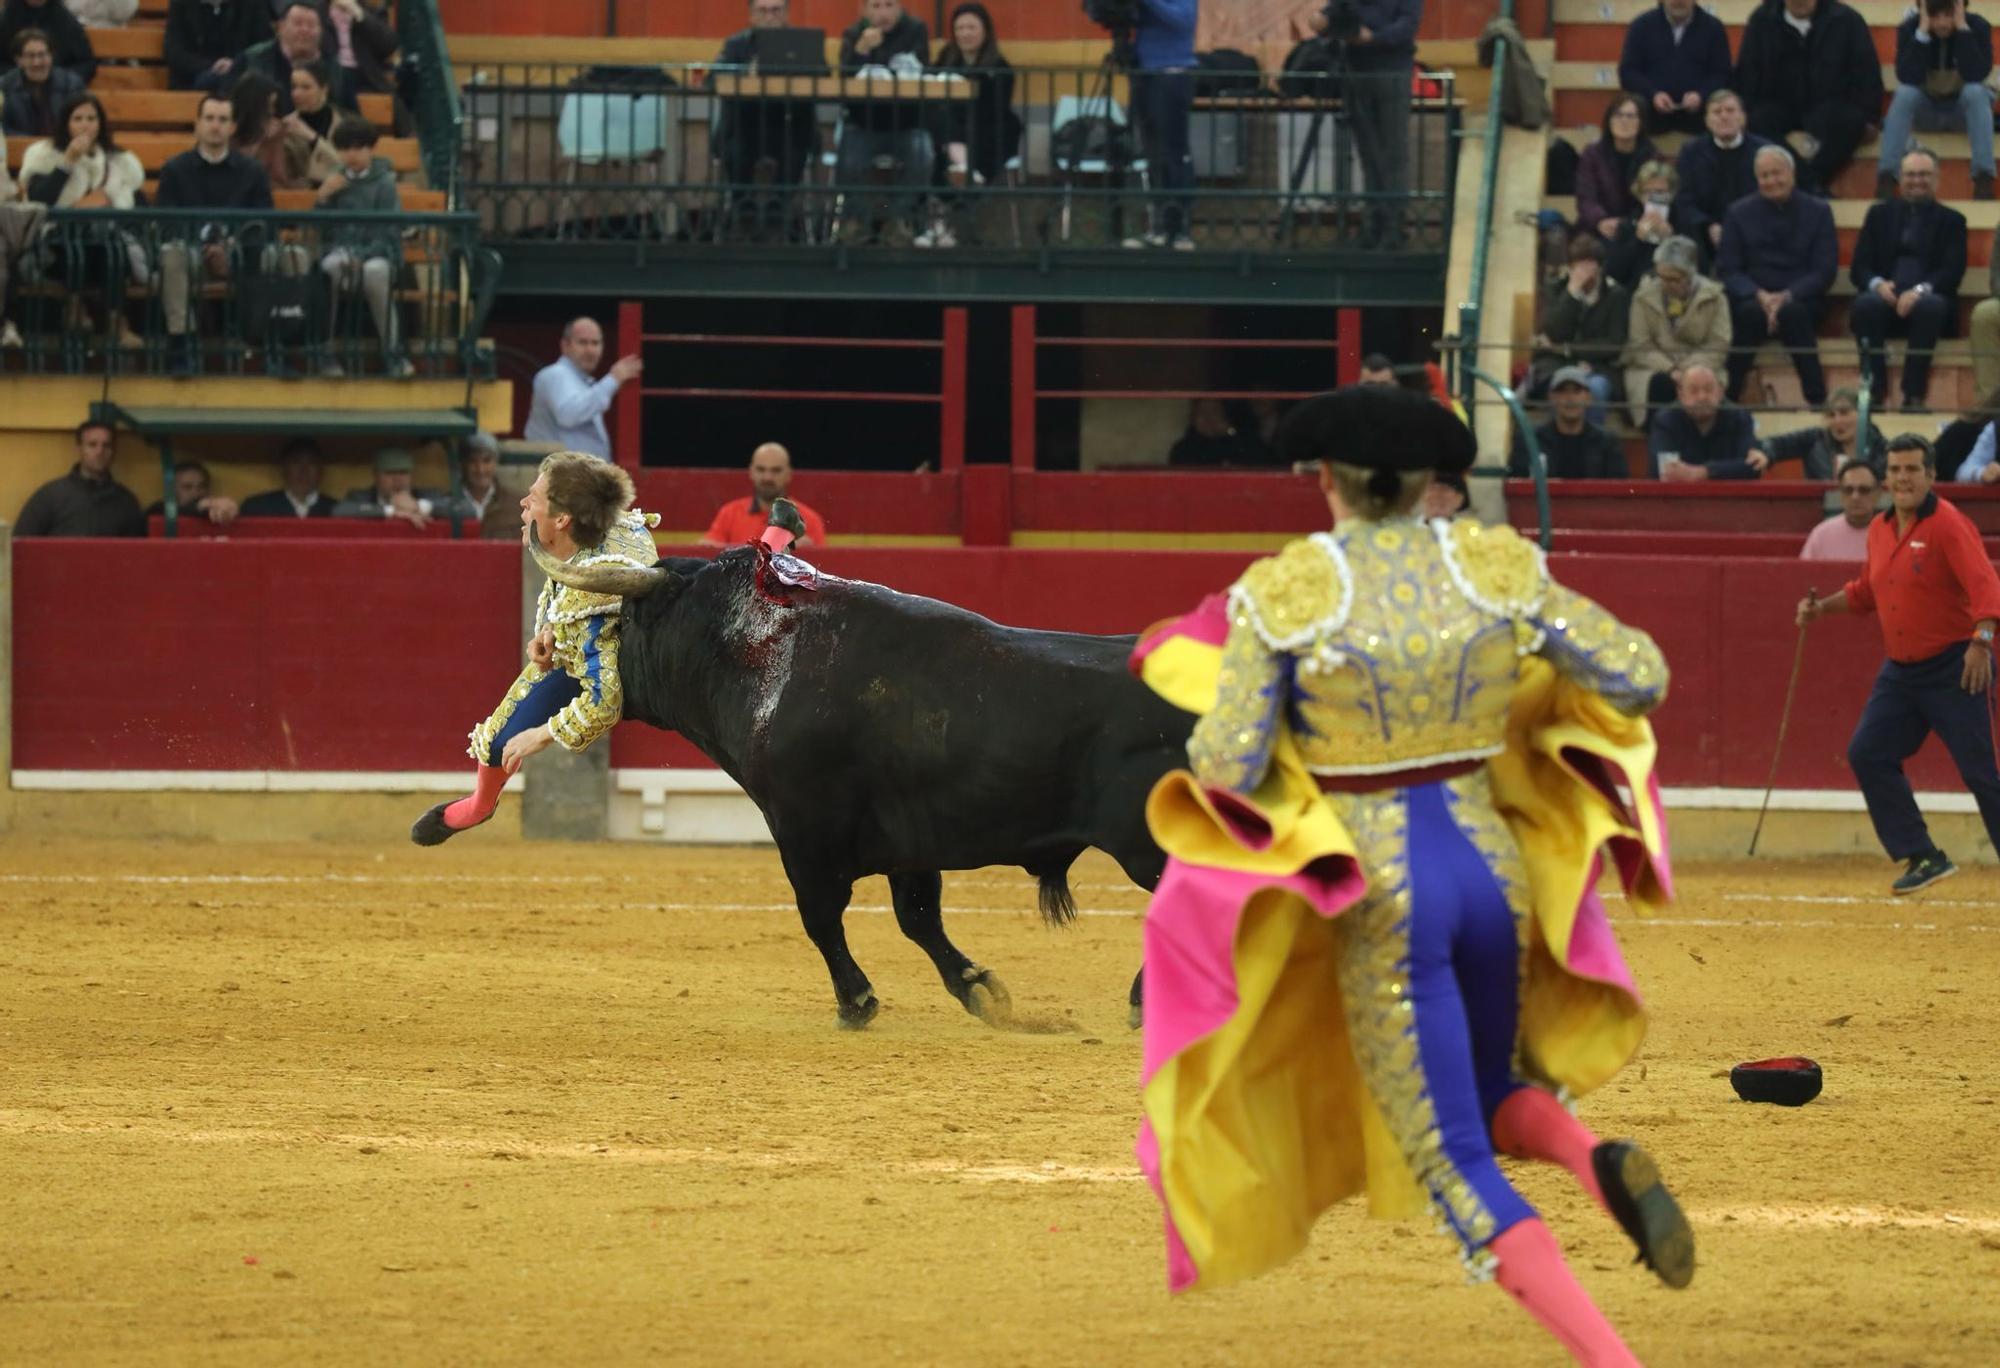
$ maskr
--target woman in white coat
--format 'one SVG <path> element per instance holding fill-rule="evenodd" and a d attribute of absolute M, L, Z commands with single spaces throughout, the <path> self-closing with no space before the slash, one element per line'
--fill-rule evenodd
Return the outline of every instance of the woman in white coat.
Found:
<path fill-rule="evenodd" d="M 27 199 L 55 209 L 132 209 L 146 176 L 136 155 L 118 147 L 100 98 L 88 91 L 72 99 L 61 112 L 58 134 L 30 145 L 24 156 L 19 178 Z M 48 276 L 77 288 L 102 294 L 116 326 L 120 347 L 141 346 L 122 310 L 122 289 L 132 264 L 129 239 L 107 235 L 89 240 L 57 224 L 44 229 Z M 93 329 L 80 294 L 71 295 L 70 323 L 87 331 Z"/>

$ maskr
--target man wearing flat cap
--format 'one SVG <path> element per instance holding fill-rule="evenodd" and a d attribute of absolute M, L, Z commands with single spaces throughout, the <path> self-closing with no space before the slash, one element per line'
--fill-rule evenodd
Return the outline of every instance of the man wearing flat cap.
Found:
<path fill-rule="evenodd" d="M 1383 1215 L 1430 1208 L 1473 1272 L 1493 1279 L 1583 1363 L 1637 1362 L 1568 1268 L 1556 1239 L 1498 1167 L 1495 1152 L 1560 1164 L 1626 1228 L 1645 1263 L 1674 1288 L 1693 1276 L 1693 1233 L 1649 1158 L 1631 1141 L 1601 1142 L 1561 1101 L 1606 1083 L 1638 1048 L 1645 1017 L 1594 893 L 1599 844 L 1619 829 L 1629 905 L 1663 907 L 1667 884 L 1644 715 L 1665 697 L 1667 669 L 1653 640 L 1551 579 L 1538 549 L 1506 528 L 1415 515 L 1431 481 L 1472 464 L 1474 439 L 1448 411 L 1408 391 L 1359 385 L 1305 402 L 1279 431 L 1284 456 L 1315 463 L 1336 524 L 1252 565 L 1229 591 L 1139 641 L 1133 667 L 1161 695 L 1200 715 L 1188 744 L 1190 768 L 1163 777 L 1147 803 L 1148 826 L 1169 860 L 1147 913 L 1142 1163 L 1167 1211 L 1169 1279 L 1177 1290 L 1247 1279 L 1291 1257 L 1324 1207 L 1362 1191 Z M 1612 816 L 1597 783 L 1627 785 L 1635 806 Z M 1258 1146 L 1237 1144 L 1244 1116 L 1260 1118 Z M 1379 1137 L 1404 1161 L 1380 1162 Z"/>
<path fill-rule="evenodd" d="M 448 496 L 438 491 L 416 490 L 413 486 L 414 459 L 407 449 L 390 445 L 377 452 L 374 462 L 374 480 L 372 485 L 351 491 L 332 511 L 335 517 L 404 521 L 419 529 L 424 528 L 434 516 L 441 517 L 450 515 Z"/>

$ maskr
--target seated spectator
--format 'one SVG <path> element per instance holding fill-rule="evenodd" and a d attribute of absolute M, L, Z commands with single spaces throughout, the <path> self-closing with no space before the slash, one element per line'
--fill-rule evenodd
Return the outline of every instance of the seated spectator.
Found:
<path fill-rule="evenodd" d="M 293 180 L 316 187 L 338 168 L 339 161 L 333 135 L 342 124 L 361 120 L 361 115 L 340 108 L 332 102 L 333 69 L 324 61 L 296 65 L 291 72 L 292 112 L 283 118 L 287 173 Z"/>
<path fill-rule="evenodd" d="M 74 17 L 87 28 L 122 28 L 128 25 L 138 11 L 138 0 L 64 0 L 66 7 Z"/>
<path fill-rule="evenodd" d="M 1275 466 L 1282 463 L 1277 436 L 1285 411 L 1284 403 L 1272 395 L 1258 394 L 1248 399 L 1246 407 L 1246 423 L 1238 429 L 1252 452 L 1251 460 L 1254 464 Z"/>
<path fill-rule="evenodd" d="M 115 450 L 113 429 L 106 423 L 87 419 L 75 432 L 77 460 L 69 473 L 39 487 L 25 503 L 12 529 L 16 537 L 57 536 L 96 537 L 144 536 L 147 526 L 137 498 L 112 477 Z"/>
<path fill-rule="evenodd" d="M 1760 447 L 1774 463 L 1798 459 L 1802 464 L 1802 478 L 1821 481 L 1834 479 L 1850 464 L 1884 465 L 1886 458 L 1886 442 L 1879 428 L 1870 421 L 1864 453 L 1859 442 L 1858 393 L 1852 388 L 1842 388 L 1831 393 L 1824 410 L 1824 421 L 1820 426 L 1801 429 L 1762 441 Z"/>
<path fill-rule="evenodd" d="M 73 97 L 61 114 L 58 133 L 29 147 L 22 158 L 21 180 L 30 201 L 53 208 L 131 210 L 145 183 L 145 169 L 136 155 L 119 147 L 100 98 L 85 91 Z M 124 313 L 124 284 L 133 273 L 129 253 L 108 252 L 102 239 L 70 231 L 51 231 L 45 238 L 44 270 L 47 278 L 70 287 L 67 324 L 86 333 L 95 331 L 85 299 L 93 295 L 104 303 L 123 349 L 136 349 L 144 345 Z"/>
<path fill-rule="evenodd" d="M 1657 158 L 1657 151 L 1642 131 L 1641 105 L 1638 96 L 1622 93 L 1613 97 L 1601 121 L 1600 137 L 1584 149 L 1578 160 L 1576 192 L 1579 229 L 1601 237 L 1607 247 L 1615 240 L 1622 225 L 1639 211 L 1633 187 L 1641 167 Z"/>
<path fill-rule="evenodd" d="M 1644 109 L 1648 133 L 1675 131 L 1697 134 L 1703 131 L 1703 109 L 1708 96 L 1731 81 L 1731 58 L 1728 34 L 1721 21 L 1691 0 L 1662 0 L 1658 7 L 1639 15 L 1627 28 L 1618 68 L 1620 86 L 1638 97 Z"/>
<path fill-rule="evenodd" d="M 1995 418 L 2000 416 L 2000 388 L 1984 391 L 1974 403 L 1943 425 L 1935 440 L 1933 451 L 1936 469 L 1945 473 L 1947 478 L 1952 478 L 1971 452 L 1978 438 Z"/>
<path fill-rule="evenodd" d="M 1539 398 L 1558 369 L 1570 368 L 1583 374 L 1591 393 L 1590 422 L 1601 425 L 1617 386 L 1617 361 L 1628 340 L 1631 296 L 1624 287 L 1605 278 L 1603 271 L 1604 243 L 1596 236 L 1580 236 L 1571 241 L 1568 279 L 1544 300 L 1542 329 L 1536 340 L 1539 349 L 1532 362 L 1534 377 L 1529 393 Z"/>
<path fill-rule="evenodd" d="M 1716 269 L 1731 302 L 1733 343 L 1728 365 L 1730 399 L 1737 400 L 1760 343 L 1779 336 L 1791 353 L 1807 403 L 1817 406 L 1825 402 L 1827 389 L 1818 353 L 1817 326 L 1837 269 L 1837 237 L 1832 214 L 1826 202 L 1796 189 L 1793 157 L 1782 147 L 1768 146 L 1755 155 L 1759 191 L 1730 207 Z"/>
<path fill-rule="evenodd" d="M 1622 447 L 1599 426 L 1588 419 L 1593 375 L 1577 367 L 1566 367 L 1556 372 L 1549 387 L 1551 418 L 1534 433 L 1549 479 L 1626 479 L 1631 474 Z M 1532 475 L 1526 443 L 1517 437 L 1509 472 L 1520 478 Z"/>
<path fill-rule="evenodd" d="M 230 145 L 237 151 L 256 161 L 264 170 L 273 190 L 302 188 L 303 181 L 291 178 L 285 147 L 286 131 L 278 110 L 278 91 L 267 78 L 255 71 L 248 71 L 236 80 L 229 92 L 235 131 Z"/>
<path fill-rule="evenodd" d="M 239 504 L 226 496 L 212 494 L 210 472 L 200 461 L 184 460 L 175 464 L 173 471 L 174 490 L 178 517 L 203 517 L 216 526 L 225 526 L 234 521 L 239 514 Z M 166 502 L 163 498 L 156 501 L 144 511 L 148 518 L 166 513 Z"/>
<path fill-rule="evenodd" d="M 39 31 L 49 46 L 55 68 L 75 77 L 77 88 L 87 87 L 96 76 L 97 62 L 91 42 L 83 26 L 59 0 L 5 0 L 4 7 L 0 7 L 0 51 L 12 55 L 16 64 L 21 60 L 15 49 L 20 35 L 30 30 Z"/>
<path fill-rule="evenodd" d="M 788 449 L 775 442 L 766 442 L 754 449 L 748 468 L 752 494 L 723 504 L 701 540 L 702 545 L 724 547 L 757 541 L 767 525 L 772 504 L 778 497 L 786 496 L 794 471 Z M 825 523 L 818 513 L 793 497 L 808 531 L 793 546 L 826 545 Z"/>
<path fill-rule="evenodd" d="M 1223 401 L 1211 398 L 1199 398 L 1191 401 L 1188 427 L 1170 450 L 1168 463 L 1173 466 L 1239 466 L 1255 463 L 1256 447 L 1230 425 Z"/>
<path fill-rule="evenodd" d="M 290 0 L 283 7 L 274 36 L 250 46 L 237 57 L 230 80 L 240 80 L 243 73 L 255 72 L 271 83 L 279 95 L 278 106 L 280 115 L 292 113 L 291 74 L 294 67 L 317 63 L 329 57 L 329 34 L 318 7 L 309 0 Z M 334 65 L 334 104 L 351 110 L 357 107 L 351 72 Z"/>
<path fill-rule="evenodd" d="M 886 217 L 890 245 L 912 244 L 922 190 L 930 180 L 934 150 L 919 102 L 906 100 L 859 100 L 845 106 L 837 155 L 836 185 L 846 188 L 849 205 L 841 231 L 850 240 L 878 240 L 881 230 L 875 220 Z M 842 75 L 855 76 L 865 67 L 894 67 L 900 58 L 920 72 L 929 54 L 928 30 L 923 22 L 905 12 L 899 0 L 863 0 L 863 16 L 843 34 L 840 61 Z M 859 190 L 868 184 L 877 161 L 889 163 L 894 180 L 907 191 L 881 212 Z"/>
<path fill-rule="evenodd" d="M 329 90 L 344 90 L 349 97 L 345 104 L 352 109 L 357 106 L 356 96 L 362 91 L 394 94 L 397 88 L 394 66 L 399 43 L 395 28 L 389 19 L 386 5 L 376 0 L 332 0 L 327 8 L 322 60 L 330 64 L 334 80 L 329 83 Z"/>
<path fill-rule="evenodd" d="M 521 531 L 520 511 L 517 504 L 501 495 L 498 481 L 499 443 L 491 433 L 476 431 L 461 439 L 459 454 L 460 476 L 460 516 L 478 525 L 478 536 L 489 539 L 517 539 Z"/>
<path fill-rule="evenodd" d="M 8 170 L 5 133 L 0 129 L 0 350 L 22 348 L 24 341 L 17 327 L 8 315 L 9 292 L 14 266 L 38 241 L 45 218 L 44 207 L 25 198 Z"/>
<path fill-rule="evenodd" d="M 1733 333 L 1727 297 L 1720 283 L 1697 273 L 1698 249 L 1691 239 L 1675 236 L 1661 245 L 1655 257 L 1653 274 L 1641 284 L 1633 299 L 1627 343 L 1621 361 L 1625 369 L 1625 391 L 1635 427 L 1645 428 L 1648 409 L 1674 403 L 1684 369 L 1698 365 L 1718 373 L 1726 366 Z"/>
<path fill-rule="evenodd" d="M 281 488 L 254 495 L 242 502 L 239 514 L 244 517 L 290 517 L 303 518 L 326 517 L 332 513 L 335 501 L 320 490 L 325 463 L 317 443 L 309 437 L 297 437 L 287 442 L 280 452 L 278 461 L 283 483 Z"/>
<path fill-rule="evenodd" d="M 1024 126 L 1013 106 L 1014 72 L 1001 52 L 987 7 L 975 0 L 965 0 L 951 11 L 950 34 L 933 63 L 935 69 L 954 72 L 972 82 L 973 94 L 969 100 L 946 100 L 933 110 L 933 139 L 939 146 L 932 183 L 959 189 L 969 181 L 977 185 L 997 183 L 1007 162 L 1018 153 Z M 955 246 L 958 235 L 942 212 L 927 233 L 919 235 L 916 246 Z M 947 196 L 944 209 L 963 219 L 966 206 L 955 196 Z"/>
<path fill-rule="evenodd" d="M 803 181 L 810 156 L 818 148 L 820 136 L 814 103 L 810 98 L 747 99 L 721 98 L 714 139 L 724 178 L 731 190 L 726 229 L 746 230 L 752 239 L 782 238 L 791 234 L 792 189 Z M 726 39 L 717 59 L 717 67 L 747 69 L 756 65 L 757 33 L 790 27 L 788 0 L 749 0 L 749 26 Z"/>
<path fill-rule="evenodd" d="M 16 64 L 0 76 L 0 127 L 10 134 L 31 137 L 51 137 L 60 123 L 60 111 L 85 90 L 85 82 L 74 74 L 54 65 L 49 39 L 41 30 L 27 27 L 14 36 L 9 50 Z"/>
<path fill-rule="evenodd" d="M 605 348 L 600 324 L 586 316 L 567 323 L 561 335 L 561 356 L 534 376 L 529 416 L 522 433 L 528 441 L 556 443 L 563 448 L 611 460 L 609 435 L 602 417 L 623 385 L 638 378 L 643 371 L 643 359 L 635 353 L 619 359 L 604 377 L 594 379 Z"/>
<path fill-rule="evenodd" d="M 233 105 L 222 96 L 208 95 L 200 99 L 195 132 L 195 147 L 168 160 L 159 173 L 157 203 L 163 208 L 272 209 L 273 203 L 269 178 L 260 163 L 231 148 L 235 127 Z M 204 232 L 198 244 L 185 240 L 164 241 L 159 250 L 160 300 L 168 337 L 169 365 L 175 374 L 188 375 L 199 369 L 199 350 L 193 331 L 193 290 L 197 271 L 204 278 L 225 279 L 229 272 L 229 241 L 221 234 Z M 267 270 L 277 261 L 276 246 L 265 246 L 259 262 Z"/>
<path fill-rule="evenodd" d="M 1769 465 L 1769 457 L 1759 449 L 1750 413 L 1722 401 L 1722 389 L 1712 368 L 1692 364 L 1683 369 L 1677 404 L 1656 414 L 1647 442 L 1653 475 L 1668 482 L 1757 479 Z"/>
<path fill-rule="evenodd" d="M 1922 0 L 1921 15 L 1913 8 L 1896 29 L 1896 66 L 1897 82 L 1883 126 L 1877 172 L 1877 199 L 1888 199 L 1898 188 L 1900 154 L 1911 145 L 1912 132 L 1962 131 L 1967 133 L 1975 200 L 1994 199 L 1994 123 L 1992 94 L 1984 84 L 1994 65 L 1991 27 L 1984 18 L 1967 12 L 1964 0 Z"/>
<path fill-rule="evenodd" d="M 1399 383 L 1396 365 L 1386 354 L 1375 352 L 1364 356 L 1360 363 L 1356 384 L 1395 385 Z"/>
<path fill-rule="evenodd" d="M 1940 436 L 1939 447 L 1946 448 L 1948 439 L 1968 428 L 1976 428 L 1976 434 L 1967 453 L 1956 466 L 1954 478 L 1960 482 L 1990 484 L 2000 482 L 2000 426 L 1996 426 L 1996 416 L 2000 416 L 2000 391 L 1984 396 L 1980 405 L 1959 421 L 1949 426 Z"/>
<path fill-rule="evenodd" d="M 1874 467 L 1865 461 L 1848 464 L 1840 473 L 1838 489 L 1842 512 L 1818 524 L 1809 535 L 1799 554 L 1799 559 L 1851 562 L 1865 562 L 1868 529 L 1877 512 L 1881 483 Z"/>
<path fill-rule="evenodd" d="M 1608 246 L 1605 267 L 1608 277 L 1630 290 L 1646 277 L 1659 245 L 1675 234 L 1671 219 L 1672 207 L 1680 182 L 1672 163 L 1657 158 L 1642 164 L 1631 186 L 1632 210 L 1620 223 Z"/>
<path fill-rule="evenodd" d="M 1434 471 L 1422 501 L 1422 517 L 1426 520 L 1441 518 L 1454 519 L 1466 513 L 1469 508 L 1469 490 L 1464 473 Z"/>
<path fill-rule="evenodd" d="M 401 350 L 393 288 L 403 260 L 401 239 L 393 226 L 334 227 L 326 237 L 335 245 L 321 260 L 321 269 L 331 283 L 330 340 L 337 342 L 341 334 L 342 301 L 358 292 L 365 302 L 382 348 L 385 372 L 402 379 L 414 374 L 414 367 Z M 317 208 L 345 212 L 394 212 L 401 206 L 392 163 L 374 154 L 378 136 L 373 125 L 357 116 L 347 116 L 336 126 L 331 141 L 339 166 L 320 183 L 316 198 Z M 321 369 L 328 377 L 345 374 L 340 362 L 330 358 Z"/>
<path fill-rule="evenodd" d="M 374 458 L 374 480 L 371 485 L 350 491 L 331 511 L 334 517 L 406 521 L 418 529 L 426 527 L 433 516 L 449 516 L 449 496 L 441 492 L 413 489 L 414 458 L 407 449 L 392 446 L 381 449 Z"/>
<path fill-rule="evenodd" d="M 1703 248 L 1704 260 L 1712 260 L 1721 239 L 1723 221 L 1730 205 L 1757 190 L 1754 156 L 1769 140 L 1744 131 L 1743 105 L 1737 93 L 1723 88 L 1710 95 L 1706 108 L 1707 136 L 1692 138 L 1682 146 L 1675 163 L 1680 183 L 1673 210 L 1673 224 L 1678 232 L 1695 240 Z"/>
<path fill-rule="evenodd" d="M 169 0 L 163 50 L 172 89 L 225 90 L 236 72 L 236 58 L 246 50 L 266 40 L 271 35 L 271 13 L 265 0 Z"/>
<path fill-rule="evenodd" d="M 1976 391 L 1984 396 L 2000 389 L 2000 227 L 1996 227 L 1989 249 L 1988 284 L 1987 297 L 1979 301 L 1972 309 L 1969 326 L 1971 356 Z"/>
<path fill-rule="evenodd" d="M 1857 293 L 1849 309 L 1849 323 L 1857 340 L 1874 407 L 1884 404 L 1888 381 L 1885 340 L 1897 336 L 1908 338 L 1902 375 L 1902 411 L 1925 412 L 1934 348 L 1957 313 L 1957 293 L 1968 261 L 1966 217 L 1936 199 L 1938 160 L 1928 149 L 1913 148 L 1901 158 L 1901 197 L 1871 205 L 1855 247 L 1849 274 Z"/>
<path fill-rule="evenodd" d="M 1807 188 L 1821 193 L 1853 156 L 1867 128 L 1880 120 L 1883 95 L 1880 60 L 1865 18 L 1840 0 L 1768 0 L 1751 13 L 1743 29 L 1734 82 L 1746 105 L 1750 130 L 1776 142 L 1786 142 L 1796 129 L 1804 134 L 1792 147 Z"/>

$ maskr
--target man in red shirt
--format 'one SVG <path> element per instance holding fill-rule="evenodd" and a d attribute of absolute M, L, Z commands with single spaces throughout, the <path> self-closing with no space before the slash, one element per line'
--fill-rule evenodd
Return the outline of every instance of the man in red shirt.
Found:
<path fill-rule="evenodd" d="M 1986 557 L 1980 532 L 1963 513 L 1934 493 L 1935 457 L 1927 440 L 1906 434 L 1888 445 L 1886 480 L 1893 504 L 1870 525 L 1863 574 L 1824 601 L 1808 595 L 1796 610 L 1800 627 L 1829 612 L 1878 613 L 1888 655 L 1848 747 L 1848 757 L 1880 840 L 1891 857 L 1908 865 L 1891 886 L 1896 895 L 1912 893 L 1956 872 L 1955 864 L 1932 841 L 1901 766 L 1934 730 L 1943 741 L 1978 806 L 1990 838 L 2000 848 L 2000 773 L 1995 754 L 1994 635 L 2000 620 L 2000 577 Z"/>
<path fill-rule="evenodd" d="M 758 540 L 768 524 L 772 502 L 786 494 L 792 475 L 792 463 L 786 447 L 769 441 L 754 450 L 748 469 L 753 490 L 752 495 L 723 504 L 701 541 L 703 545 L 726 547 Z M 826 536 L 824 521 L 815 511 L 793 498 L 806 527 L 805 535 L 799 538 L 794 549 L 825 546 Z"/>

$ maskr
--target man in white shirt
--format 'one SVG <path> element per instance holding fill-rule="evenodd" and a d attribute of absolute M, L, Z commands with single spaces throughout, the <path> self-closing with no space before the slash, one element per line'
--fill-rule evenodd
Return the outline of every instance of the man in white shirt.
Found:
<path fill-rule="evenodd" d="M 240 515 L 244 517 L 325 517 L 332 513 L 335 501 L 320 490 L 324 466 L 322 452 L 311 437 L 298 437 L 289 441 L 281 451 L 278 460 L 283 483 L 281 488 L 253 495 L 241 504 Z"/>
<path fill-rule="evenodd" d="M 1875 515 L 1881 485 L 1873 468 L 1864 462 L 1854 462 L 1843 468 L 1839 480 L 1842 513 L 1824 521 L 1810 533 L 1800 553 L 1800 559 L 1857 562 L 1865 562 L 1868 527 Z"/>
<path fill-rule="evenodd" d="M 603 332 L 596 321 L 582 316 L 569 323 L 562 332 L 561 358 L 539 372 L 534 379 L 532 405 L 523 435 L 529 441 L 556 443 L 564 449 L 586 453 L 607 461 L 611 459 L 610 440 L 603 416 L 622 385 L 639 377 L 643 363 L 636 354 L 620 358 L 602 379 L 593 379 L 604 352 Z"/>

